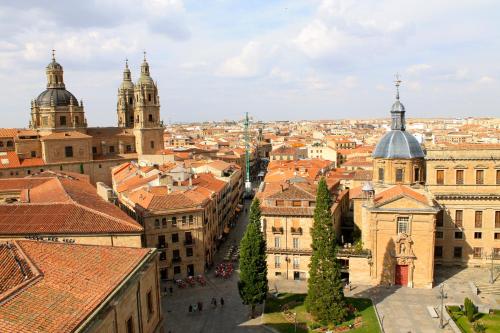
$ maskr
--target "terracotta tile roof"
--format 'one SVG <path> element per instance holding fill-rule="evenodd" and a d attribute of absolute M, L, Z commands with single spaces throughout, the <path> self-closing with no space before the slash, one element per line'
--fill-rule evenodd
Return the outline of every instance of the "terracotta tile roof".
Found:
<path fill-rule="evenodd" d="M 50 135 L 42 136 L 41 139 L 42 141 L 47 140 L 71 139 L 90 139 L 93 137 L 92 136 L 75 131 L 67 131 L 65 132 L 59 132 L 48 134 Z"/>
<path fill-rule="evenodd" d="M 37 272 L 32 269 L 18 248 L 15 244 L 0 243 L 0 301 L 5 294 L 24 282 L 29 280 L 34 277 Z"/>
<path fill-rule="evenodd" d="M 0 169 L 5 169 L 22 167 L 39 166 L 46 165 L 42 158 L 34 158 L 20 159 L 15 151 L 10 151 L 8 152 L 4 152 L 0 153 Z"/>
<path fill-rule="evenodd" d="M 351 199 L 362 198 L 362 187 L 364 186 L 360 186 L 356 187 L 349 189 L 349 198 Z"/>
<path fill-rule="evenodd" d="M 316 186 L 299 186 L 303 184 L 290 184 L 289 186 L 284 188 L 273 194 L 268 196 L 267 199 L 274 200 L 316 200 L 315 190 Z"/>
<path fill-rule="evenodd" d="M 151 249 L 79 245 L 60 243 L 41 242 L 25 240 L 14 242 L 40 271 L 39 278 L 27 285 L 20 285 L 16 293 L 4 302 L 0 308 L 0 332 L 24 332 L 43 333 L 56 332 L 60 333 L 73 332 L 128 276 L 148 255 Z"/>
<path fill-rule="evenodd" d="M 128 196 L 130 200 L 148 210 L 172 210 L 192 208 L 200 208 L 208 198 L 198 195 L 190 193 L 190 190 L 182 191 L 177 191 L 164 195 L 157 195 L 144 189 L 136 190 Z"/>
<path fill-rule="evenodd" d="M 98 196 L 95 188 L 87 181 L 81 180 L 64 174 L 47 171 L 36 176 L 19 179 L 0 179 L 0 191 L 19 190 L 23 193 L 21 202 L 9 204 L 0 204 L 0 234 L 17 235 L 42 234 L 75 234 L 98 233 L 140 233 L 143 229 L 140 225 L 117 207 Z"/>
<path fill-rule="evenodd" d="M 402 185 L 396 185 L 376 195 L 373 201 L 378 205 L 397 198 L 402 196 L 406 196 L 427 205 L 430 204 L 426 196 L 415 191 L 406 186 Z"/>
<path fill-rule="evenodd" d="M 17 136 L 18 129 L 12 128 L 0 128 L 0 138 L 13 138 L 16 136 Z"/>

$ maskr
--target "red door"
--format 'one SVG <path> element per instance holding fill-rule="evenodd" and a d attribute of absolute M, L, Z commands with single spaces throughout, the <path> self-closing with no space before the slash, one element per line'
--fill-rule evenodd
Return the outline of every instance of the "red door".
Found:
<path fill-rule="evenodd" d="M 396 265 L 395 280 L 395 284 L 398 285 L 407 286 L 408 284 L 408 265 Z"/>

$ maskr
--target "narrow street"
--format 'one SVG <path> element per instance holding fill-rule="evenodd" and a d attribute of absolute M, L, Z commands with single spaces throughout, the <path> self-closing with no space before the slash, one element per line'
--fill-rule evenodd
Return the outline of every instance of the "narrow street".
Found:
<path fill-rule="evenodd" d="M 238 293 L 237 283 L 238 279 L 238 268 L 236 267 L 232 277 L 226 280 L 216 277 L 214 267 L 206 275 L 207 285 L 203 287 L 198 285 L 184 289 L 180 289 L 171 282 L 165 285 L 168 287 L 173 286 L 173 296 L 168 295 L 163 297 L 162 306 L 164 317 L 165 333 L 217 333 L 224 332 L 259 333 L 268 331 L 260 325 L 260 318 L 249 320 L 249 308 L 242 303 Z M 231 245 L 238 245 L 245 231 L 248 220 L 245 208 L 249 209 L 250 201 L 247 200 L 236 224 L 216 255 L 215 264 L 221 263 L 226 252 Z M 195 304 L 199 302 L 203 302 L 203 311 L 189 313 L 188 309 L 190 304 Z M 214 296 L 217 300 L 217 307 L 213 308 L 209 303 Z M 225 303 L 224 308 L 220 306 L 220 297 L 224 298 Z"/>

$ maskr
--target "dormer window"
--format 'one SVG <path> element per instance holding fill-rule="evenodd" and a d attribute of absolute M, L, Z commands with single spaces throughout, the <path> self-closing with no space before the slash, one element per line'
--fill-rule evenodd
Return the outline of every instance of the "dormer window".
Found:
<path fill-rule="evenodd" d="M 299 207 L 303 204 L 300 203 L 302 202 L 298 200 L 295 200 L 292 202 L 292 206 L 295 207 Z"/>
<path fill-rule="evenodd" d="M 276 206 L 280 207 L 285 206 L 284 201 L 285 200 L 276 200 Z"/>

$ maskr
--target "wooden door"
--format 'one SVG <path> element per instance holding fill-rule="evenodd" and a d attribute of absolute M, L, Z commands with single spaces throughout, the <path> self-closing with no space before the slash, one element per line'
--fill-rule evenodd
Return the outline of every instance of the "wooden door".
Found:
<path fill-rule="evenodd" d="M 396 285 L 407 286 L 408 284 L 408 265 L 396 265 L 395 278 L 395 283 Z"/>

